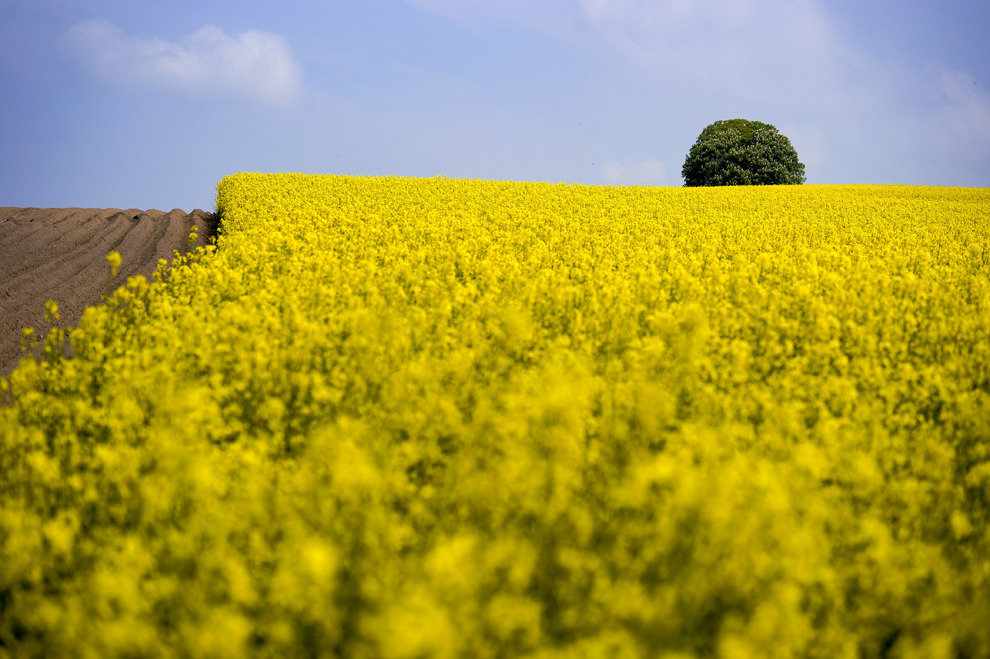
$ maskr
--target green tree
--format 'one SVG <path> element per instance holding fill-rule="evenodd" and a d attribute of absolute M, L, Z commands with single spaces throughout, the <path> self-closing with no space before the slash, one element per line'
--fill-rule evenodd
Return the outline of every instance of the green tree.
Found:
<path fill-rule="evenodd" d="M 715 121 L 703 130 L 688 154 L 682 169 L 685 186 L 754 185 L 802 184 L 806 179 L 805 169 L 789 139 L 778 132 L 774 126 L 760 122 L 741 119 Z"/>

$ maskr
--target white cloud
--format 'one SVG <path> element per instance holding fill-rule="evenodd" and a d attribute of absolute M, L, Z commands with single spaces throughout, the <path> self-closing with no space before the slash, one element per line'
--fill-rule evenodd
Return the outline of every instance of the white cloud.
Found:
<path fill-rule="evenodd" d="M 665 183 L 666 174 L 664 165 L 660 161 L 653 159 L 648 159 L 641 161 L 635 161 L 625 160 L 621 162 L 613 160 L 601 163 L 599 169 L 604 182 L 611 185 L 646 185 L 659 186 Z"/>
<path fill-rule="evenodd" d="M 101 81 L 125 86 L 172 90 L 192 95 L 228 94 L 275 105 L 290 105 L 298 100 L 302 85 L 301 70 L 283 36 L 252 29 L 233 38 L 214 26 L 205 26 L 178 42 L 127 34 L 118 26 L 106 20 L 97 19 L 79 22 L 70 29 L 67 38 L 70 51 Z"/>

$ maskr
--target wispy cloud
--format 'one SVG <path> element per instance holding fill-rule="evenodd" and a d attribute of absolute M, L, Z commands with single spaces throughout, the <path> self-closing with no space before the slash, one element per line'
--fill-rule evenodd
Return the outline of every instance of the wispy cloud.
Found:
<path fill-rule="evenodd" d="M 476 26 L 481 23 L 493 20 L 506 24 L 513 24 L 560 39 L 573 39 L 575 35 L 575 21 L 576 11 L 573 0 L 541 0 L 537 3 L 530 0 L 404 0 L 409 4 L 422 10 L 433 12 L 456 22 L 469 26 Z"/>
<path fill-rule="evenodd" d="M 820 93 L 834 75 L 839 52 L 834 35 L 826 15 L 814 0 L 611 0 L 582 0 L 581 5 L 586 22 L 627 59 L 660 82 L 700 91 L 707 90 L 742 101 L 761 99 L 772 93 L 778 103 L 799 104 Z"/>
<path fill-rule="evenodd" d="M 284 37 L 260 30 L 251 30 L 233 37 L 214 26 L 205 26 L 179 41 L 129 34 L 112 22 L 102 19 L 78 22 L 67 32 L 68 49 L 95 77 L 110 84 L 173 91 L 193 95 L 232 95 L 268 104 L 291 105 L 299 99 L 302 86 L 301 70 Z"/>
<path fill-rule="evenodd" d="M 664 165 L 660 161 L 653 159 L 648 159 L 640 161 L 625 160 L 621 162 L 612 160 L 601 163 L 599 167 L 601 176 L 607 184 L 616 185 L 652 185 L 657 186 L 665 184 L 666 172 Z"/>
<path fill-rule="evenodd" d="M 943 113 L 946 124 L 961 141 L 969 142 L 984 152 L 990 145 L 990 95 L 979 88 L 974 78 L 967 73 L 943 69 L 935 71 L 943 98 Z"/>

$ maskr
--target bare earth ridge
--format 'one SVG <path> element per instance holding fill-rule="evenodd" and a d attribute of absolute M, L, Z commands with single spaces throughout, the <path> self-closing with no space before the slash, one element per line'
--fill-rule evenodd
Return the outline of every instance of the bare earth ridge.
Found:
<path fill-rule="evenodd" d="M 0 376 L 9 375 L 24 354 L 21 349 L 22 327 L 35 327 L 41 338 L 48 327 L 44 319 L 45 303 L 50 298 L 58 303 L 61 326 L 76 326 L 85 308 L 99 303 L 102 296 L 125 282 L 127 277 L 141 273 L 150 280 L 161 258 L 171 263 L 174 249 L 184 254 L 188 249 L 188 237 L 193 225 L 198 227 L 198 245 L 205 245 L 217 230 L 214 214 L 197 209 L 190 213 L 177 209 L 167 212 L 157 210 L 60 208 L 53 209 L 0 207 Z M 106 254 L 115 250 L 121 254 L 122 262 L 116 279 L 110 280 Z"/>

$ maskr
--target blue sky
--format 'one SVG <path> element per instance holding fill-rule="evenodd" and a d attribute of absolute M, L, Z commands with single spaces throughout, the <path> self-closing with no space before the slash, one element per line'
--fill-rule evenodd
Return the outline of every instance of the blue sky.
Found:
<path fill-rule="evenodd" d="M 234 171 L 290 171 L 366 175 L 434 176 L 612 184 L 682 185 L 681 166 L 698 133 L 712 121 L 739 117 L 771 123 L 790 138 L 807 170 L 808 182 L 988 186 L 990 180 L 990 4 L 984 0 L 697 0 L 227 0 L 0 0 L 0 206 L 66 206 L 213 209 L 216 181 Z"/>

